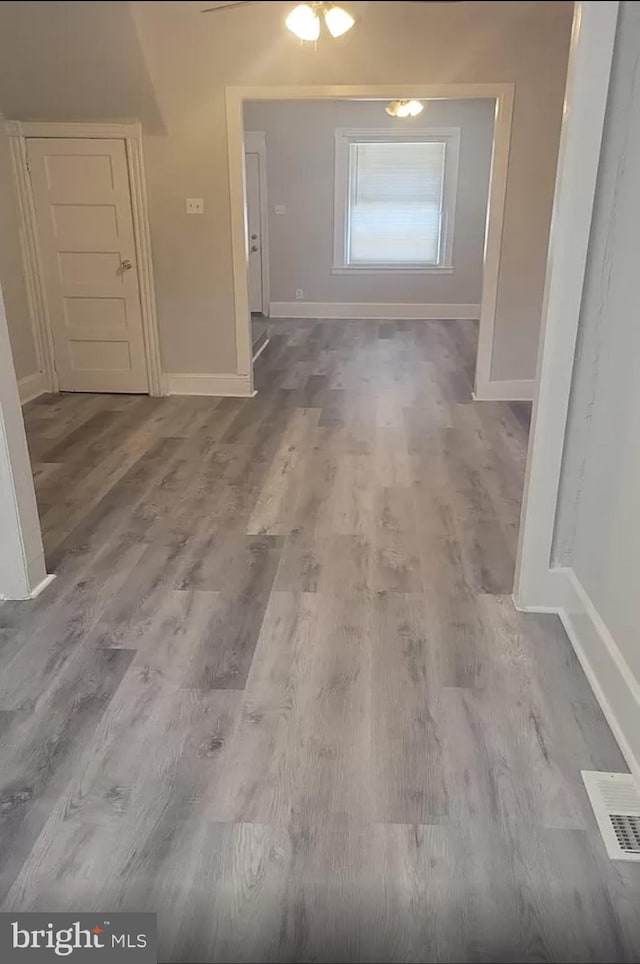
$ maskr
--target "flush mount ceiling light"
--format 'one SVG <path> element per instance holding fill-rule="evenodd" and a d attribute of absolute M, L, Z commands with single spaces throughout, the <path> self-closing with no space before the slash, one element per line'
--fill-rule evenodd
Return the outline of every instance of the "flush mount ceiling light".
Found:
<path fill-rule="evenodd" d="M 332 37 L 336 38 L 347 32 L 355 23 L 354 18 L 344 9 L 332 3 L 320 2 L 305 3 L 297 5 L 285 19 L 286 27 L 297 37 L 303 41 L 316 41 L 320 34 L 321 23 L 320 15 L 322 15 L 327 29 Z"/>
<path fill-rule="evenodd" d="M 390 103 L 385 107 L 385 112 L 392 117 L 403 118 L 418 116 L 424 109 L 424 105 L 421 101 L 410 99 L 412 100 L 397 100 Z"/>

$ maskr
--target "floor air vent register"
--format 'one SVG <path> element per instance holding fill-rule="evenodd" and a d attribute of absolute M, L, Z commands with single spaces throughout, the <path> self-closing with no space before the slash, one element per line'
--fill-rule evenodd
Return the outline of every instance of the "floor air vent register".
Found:
<path fill-rule="evenodd" d="M 582 771 L 582 776 L 608 855 L 612 860 L 635 861 L 640 862 L 640 794 L 636 782 L 631 774 L 590 771 Z"/>

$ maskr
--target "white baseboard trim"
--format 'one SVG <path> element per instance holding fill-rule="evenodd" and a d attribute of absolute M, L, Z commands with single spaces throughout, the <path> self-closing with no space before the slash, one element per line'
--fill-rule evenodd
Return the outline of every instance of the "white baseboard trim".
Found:
<path fill-rule="evenodd" d="M 398 303 L 330 303 L 295 301 L 293 302 L 271 302 L 269 315 L 271 319 L 282 318 L 341 319 L 408 320 L 480 320 L 480 304 L 420 304 Z"/>
<path fill-rule="evenodd" d="M 253 362 L 255 363 L 256 361 L 261 355 L 270 343 L 270 339 L 268 336 L 262 343 L 258 349 L 253 356 Z"/>
<path fill-rule="evenodd" d="M 26 601 L 35 599 L 55 580 L 56 576 L 55 574 L 47 574 L 31 591 L 18 597 L 18 601 Z M 0 601 L 15 601 L 15 597 L 8 597 L 3 594 L 0 594 Z"/>
<path fill-rule="evenodd" d="M 55 580 L 56 576 L 55 574 L 47 574 L 43 580 L 34 588 L 30 594 L 29 599 L 35 599 Z"/>
<path fill-rule="evenodd" d="M 474 400 L 479 401 L 532 401 L 535 393 L 535 380 L 492 380 L 478 384 L 473 394 Z"/>
<path fill-rule="evenodd" d="M 22 378 L 18 381 L 19 396 L 21 404 L 23 405 L 45 393 L 48 389 L 46 375 L 42 372 L 37 372 Z"/>
<path fill-rule="evenodd" d="M 634 676 L 627 662 L 588 594 L 573 569 L 566 569 L 567 589 L 567 601 L 560 617 L 584 671 L 632 773 L 640 781 L 640 683 Z"/>
<path fill-rule="evenodd" d="M 554 567 L 537 574 L 534 582 L 529 578 L 526 590 L 526 602 L 520 600 L 517 589 L 515 589 L 512 598 L 515 607 L 519 612 L 542 613 L 554 613 L 558 615 L 564 610 L 567 600 L 567 581 L 565 568 Z"/>
<path fill-rule="evenodd" d="M 525 611 L 545 611 L 558 613 L 584 672 L 625 759 L 636 780 L 640 782 L 640 683 L 633 674 L 627 662 L 588 594 L 572 568 L 557 568 L 550 571 L 562 579 L 564 600 L 559 607 L 552 603 L 546 610 L 541 606 L 521 608 Z"/>
<path fill-rule="evenodd" d="M 179 373 L 169 373 L 164 376 L 168 395 L 189 395 L 243 397 L 251 397 L 256 393 L 251 391 L 251 380 L 249 375 L 229 374 Z"/>

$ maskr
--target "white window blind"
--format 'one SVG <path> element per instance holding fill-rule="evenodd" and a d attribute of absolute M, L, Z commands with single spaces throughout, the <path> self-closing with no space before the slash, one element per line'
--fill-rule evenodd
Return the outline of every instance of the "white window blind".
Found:
<path fill-rule="evenodd" d="M 443 207 L 446 143 L 442 141 L 350 142 L 349 147 L 349 194 L 346 247 L 347 263 L 351 265 L 437 265 L 440 260 L 443 225 Z"/>

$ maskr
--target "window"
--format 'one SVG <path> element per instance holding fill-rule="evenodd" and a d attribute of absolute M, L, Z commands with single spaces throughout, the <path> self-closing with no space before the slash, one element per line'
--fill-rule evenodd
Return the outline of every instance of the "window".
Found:
<path fill-rule="evenodd" d="M 393 271 L 452 271 L 453 230 L 459 146 L 459 129 L 449 129 L 396 135 L 387 131 L 350 131 L 339 129 L 336 133 L 334 273 Z"/>

